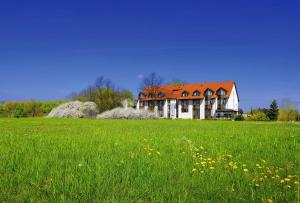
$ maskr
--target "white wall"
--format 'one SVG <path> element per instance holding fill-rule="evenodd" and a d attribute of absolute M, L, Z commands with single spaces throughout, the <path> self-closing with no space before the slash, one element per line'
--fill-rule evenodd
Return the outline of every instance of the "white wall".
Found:
<path fill-rule="evenodd" d="M 187 119 L 192 119 L 193 117 L 193 107 L 192 100 L 188 100 L 188 112 L 182 112 L 181 110 L 182 108 L 181 101 L 179 102 L 178 109 L 179 113 L 178 114 L 178 118 Z"/>
<path fill-rule="evenodd" d="M 212 108 L 211 112 L 211 116 L 214 117 L 215 117 L 215 113 L 217 109 L 217 98 L 213 100 Z"/>
<path fill-rule="evenodd" d="M 238 111 L 238 103 L 239 103 L 236 89 L 235 84 L 232 89 L 231 93 L 229 97 L 225 107 L 227 108 L 225 109 L 231 109 L 237 111 Z"/>
<path fill-rule="evenodd" d="M 204 99 L 200 101 L 200 119 L 205 119 L 205 97 Z"/>
<path fill-rule="evenodd" d="M 175 99 L 171 99 L 170 102 L 170 116 L 172 119 L 176 119 L 176 100 Z"/>
<path fill-rule="evenodd" d="M 168 114 L 167 116 L 168 112 L 167 113 L 168 109 L 168 105 L 167 100 L 163 101 L 165 102 L 164 105 L 163 109 L 164 113 L 164 116 L 162 117 L 167 118 Z"/>

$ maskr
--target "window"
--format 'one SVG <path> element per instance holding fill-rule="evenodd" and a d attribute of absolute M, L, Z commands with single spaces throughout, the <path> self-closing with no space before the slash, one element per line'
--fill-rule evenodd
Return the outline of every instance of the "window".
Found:
<path fill-rule="evenodd" d="M 140 101 L 139 104 L 140 107 L 143 107 L 144 106 L 144 102 L 142 101 Z"/>
<path fill-rule="evenodd" d="M 211 96 L 212 95 L 212 91 L 208 89 L 205 94 L 207 95 L 205 96 Z"/>
<path fill-rule="evenodd" d="M 226 91 L 224 89 L 220 89 L 218 93 L 218 95 L 223 96 L 227 95 L 226 94 Z"/>
<path fill-rule="evenodd" d="M 198 106 L 200 106 L 200 100 L 193 100 L 193 105 Z"/>
<path fill-rule="evenodd" d="M 159 98 L 161 98 L 165 96 L 166 95 L 162 92 L 161 91 L 158 95 Z"/>
<path fill-rule="evenodd" d="M 164 106 L 164 101 L 158 101 L 158 106 L 160 107 Z"/>
<path fill-rule="evenodd" d="M 186 91 L 185 91 L 182 93 L 182 97 L 186 97 L 190 94 Z"/>
<path fill-rule="evenodd" d="M 193 96 L 200 96 L 200 92 L 197 90 L 193 92 Z"/>
<path fill-rule="evenodd" d="M 140 93 L 139 96 L 142 100 L 143 99 L 145 95 L 143 94 L 145 93 Z"/>
<path fill-rule="evenodd" d="M 182 112 L 185 113 L 183 112 L 188 112 L 188 100 L 182 100 L 181 103 L 181 112 Z"/>

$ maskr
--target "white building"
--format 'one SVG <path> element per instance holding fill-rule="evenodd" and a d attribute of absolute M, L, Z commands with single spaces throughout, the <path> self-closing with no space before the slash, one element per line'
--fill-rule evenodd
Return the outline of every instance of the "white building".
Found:
<path fill-rule="evenodd" d="M 156 112 L 160 117 L 167 118 L 197 119 L 224 118 L 233 118 L 237 113 L 239 100 L 235 82 L 231 81 L 232 82 L 213 82 L 198 84 L 185 84 L 181 86 L 169 85 L 162 86 L 155 88 L 145 88 L 143 92 L 140 93 L 137 99 L 137 109 L 145 109 Z"/>

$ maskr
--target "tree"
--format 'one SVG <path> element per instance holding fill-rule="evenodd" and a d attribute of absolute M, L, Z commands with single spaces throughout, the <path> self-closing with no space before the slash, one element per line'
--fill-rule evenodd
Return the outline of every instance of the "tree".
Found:
<path fill-rule="evenodd" d="M 277 120 L 278 118 L 279 111 L 278 107 L 277 102 L 276 100 L 273 100 L 270 106 L 270 108 L 267 113 L 267 117 L 268 116 L 270 120 Z"/>
<path fill-rule="evenodd" d="M 163 83 L 163 78 L 155 73 L 153 71 L 152 73 L 145 77 L 144 77 L 140 88 L 142 92 L 145 90 L 147 91 L 147 94 L 152 94 L 153 97 L 155 97 L 157 96 L 159 92 L 158 92 L 160 87 Z"/>
<path fill-rule="evenodd" d="M 292 100 L 287 100 L 283 102 L 283 106 L 282 107 L 279 111 L 279 113 L 278 120 L 283 121 L 295 121 L 297 117 L 298 113 L 298 112 L 295 106 L 291 101 Z"/>
<path fill-rule="evenodd" d="M 179 87 L 182 86 L 186 84 L 187 83 L 179 79 L 173 79 L 172 81 L 167 84 L 172 85 Z"/>
<path fill-rule="evenodd" d="M 98 77 L 93 85 L 89 85 L 88 87 L 81 91 L 77 94 L 76 93 L 72 93 L 72 98 L 75 99 L 82 101 L 92 101 L 96 103 L 98 107 L 100 113 L 117 107 L 122 106 L 122 101 L 126 99 L 131 101 L 129 101 L 130 105 L 133 98 L 132 93 L 128 90 L 122 90 L 116 89 L 114 85 L 110 80 L 106 79 L 102 76 Z"/>
<path fill-rule="evenodd" d="M 15 109 L 14 112 L 13 117 L 18 118 L 23 117 L 24 110 L 23 107 L 19 104 L 18 104 Z"/>

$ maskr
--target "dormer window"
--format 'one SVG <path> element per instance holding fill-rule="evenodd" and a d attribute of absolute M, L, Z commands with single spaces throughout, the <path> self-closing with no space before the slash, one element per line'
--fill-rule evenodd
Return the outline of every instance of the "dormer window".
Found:
<path fill-rule="evenodd" d="M 162 92 L 161 91 L 158 95 L 159 98 L 161 98 L 165 96 L 166 95 Z"/>
<path fill-rule="evenodd" d="M 139 96 L 142 100 L 145 96 L 144 93 L 140 93 Z"/>
<path fill-rule="evenodd" d="M 150 98 L 154 98 L 154 94 L 152 93 L 151 93 L 147 96 Z"/>
<path fill-rule="evenodd" d="M 226 91 L 223 89 L 221 89 L 218 91 L 218 95 L 223 96 L 227 95 L 226 94 Z"/>
<path fill-rule="evenodd" d="M 193 96 L 200 96 L 200 92 L 197 90 L 193 92 Z"/>
<path fill-rule="evenodd" d="M 205 94 L 207 96 L 212 96 L 212 91 L 208 89 Z"/>
<path fill-rule="evenodd" d="M 185 91 L 182 93 L 182 97 L 186 97 L 190 94 L 186 91 Z"/>

